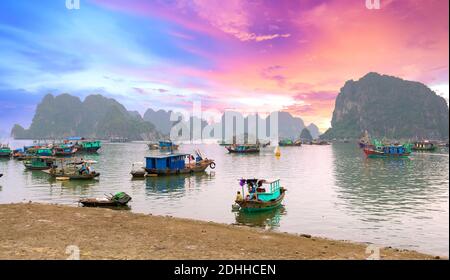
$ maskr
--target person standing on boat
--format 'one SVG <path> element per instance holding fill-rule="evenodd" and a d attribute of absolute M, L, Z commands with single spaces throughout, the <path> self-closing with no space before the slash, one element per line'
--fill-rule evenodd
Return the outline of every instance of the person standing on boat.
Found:
<path fill-rule="evenodd" d="M 237 191 L 237 193 L 235 201 L 238 202 L 243 201 L 243 197 L 241 193 L 239 192 L 241 191 Z"/>

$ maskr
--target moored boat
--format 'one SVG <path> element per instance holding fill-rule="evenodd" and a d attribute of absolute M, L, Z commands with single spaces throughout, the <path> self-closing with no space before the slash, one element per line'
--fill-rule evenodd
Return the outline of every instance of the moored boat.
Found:
<path fill-rule="evenodd" d="M 297 140 L 295 141 L 288 139 L 284 139 L 279 141 L 279 145 L 280 147 L 297 146 L 301 146 L 302 143 L 301 140 Z"/>
<path fill-rule="evenodd" d="M 129 195 L 124 192 L 119 192 L 111 196 L 107 196 L 104 198 L 87 198 L 81 199 L 77 202 L 79 203 L 86 207 L 109 207 L 126 206 L 128 202 L 132 200 L 132 199 Z"/>
<path fill-rule="evenodd" d="M 12 151 L 8 145 L 4 144 L 0 144 L 0 157 L 4 157 L 7 158 L 11 157 L 12 153 Z"/>
<path fill-rule="evenodd" d="M 260 151 L 260 146 L 256 144 L 232 144 L 234 145 L 226 146 L 225 147 L 229 153 L 259 153 Z"/>
<path fill-rule="evenodd" d="M 140 162 L 136 162 L 132 164 L 132 169 L 130 173 L 131 174 L 133 178 L 144 178 L 147 174 L 146 169 L 145 171 L 144 163 Z"/>
<path fill-rule="evenodd" d="M 363 150 L 367 157 L 371 158 L 382 157 L 394 157 L 399 158 L 408 157 L 411 153 L 411 144 L 402 144 L 404 145 L 396 144 L 392 144 L 386 145 L 374 139 L 374 143 L 373 147 L 367 147 L 363 149 Z"/>
<path fill-rule="evenodd" d="M 66 162 L 64 158 L 59 158 L 57 161 L 59 165 L 54 164 L 50 169 L 46 170 L 41 170 L 48 174 L 52 177 L 57 179 L 78 180 L 86 180 L 93 179 L 100 176 L 100 173 L 93 170 L 92 164 L 97 163 L 93 161 L 81 160 L 71 160 Z"/>
<path fill-rule="evenodd" d="M 199 151 L 196 151 L 196 156 L 189 154 L 177 153 L 173 153 L 164 155 L 160 155 L 150 156 L 146 157 L 146 162 L 145 171 L 149 174 L 163 175 L 186 174 L 205 171 L 209 167 L 213 169 L 215 168 L 214 160 L 203 157 Z"/>
<path fill-rule="evenodd" d="M 97 153 L 98 151 L 101 147 L 101 141 L 97 140 L 88 140 L 82 137 L 71 137 L 64 140 L 65 144 L 69 144 L 74 146 L 77 150 L 77 153 Z"/>
<path fill-rule="evenodd" d="M 157 143 L 149 143 L 147 144 L 149 149 L 152 150 L 159 150 L 159 144 Z"/>
<path fill-rule="evenodd" d="M 53 147 L 52 152 L 53 155 L 56 156 L 70 156 L 74 155 L 77 151 L 77 148 L 71 145 L 67 144 L 63 144 Z"/>
<path fill-rule="evenodd" d="M 240 211 L 245 211 L 249 212 L 270 210 L 276 208 L 281 205 L 282 199 L 283 201 L 285 195 L 286 189 L 281 186 L 279 178 L 275 180 L 255 179 L 239 179 L 240 184 L 242 193 L 239 190 L 235 202 L 238 206 Z"/>
<path fill-rule="evenodd" d="M 171 141 L 159 141 L 159 149 L 162 150 L 177 150 L 179 147 L 179 145 L 175 144 Z"/>
<path fill-rule="evenodd" d="M 25 154 L 24 150 L 19 148 L 20 149 L 17 149 L 13 150 L 12 155 L 13 158 L 16 159 L 23 159 L 25 155 Z"/>
<path fill-rule="evenodd" d="M 411 149 L 414 151 L 435 151 L 437 148 L 437 146 L 433 143 L 429 141 L 417 141 L 419 142 L 414 142 L 414 143 Z"/>
<path fill-rule="evenodd" d="M 52 157 L 43 156 L 45 157 L 39 157 L 35 156 L 37 157 L 32 157 L 28 159 L 23 161 L 23 163 L 26 169 L 31 170 L 46 170 L 52 168 L 55 159 Z"/>

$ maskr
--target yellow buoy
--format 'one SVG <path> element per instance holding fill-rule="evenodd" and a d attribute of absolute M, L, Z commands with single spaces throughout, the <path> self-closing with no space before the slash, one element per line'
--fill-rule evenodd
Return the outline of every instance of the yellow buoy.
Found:
<path fill-rule="evenodd" d="M 275 151 L 274 152 L 276 157 L 280 157 L 281 156 L 281 152 L 280 151 L 279 146 L 276 146 Z"/>

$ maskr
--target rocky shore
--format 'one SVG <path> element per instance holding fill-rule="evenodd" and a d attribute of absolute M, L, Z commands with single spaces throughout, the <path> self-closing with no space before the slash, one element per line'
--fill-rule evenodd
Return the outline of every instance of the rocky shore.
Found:
<path fill-rule="evenodd" d="M 366 244 L 332 240 L 304 235 L 297 235 L 264 231 L 245 227 L 161 216 L 155 216 L 108 209 L 86 208 L 34 203 L 0 204 L 0 259 L 67 259 L 79 256 L 80 259 L 364 259 L 377 257 L 377 254 L 370 254 Z M 381 248 L 378 255 L 382 259 L 433 259 L 437 257 L 416 252 L 391 248 Z"/>

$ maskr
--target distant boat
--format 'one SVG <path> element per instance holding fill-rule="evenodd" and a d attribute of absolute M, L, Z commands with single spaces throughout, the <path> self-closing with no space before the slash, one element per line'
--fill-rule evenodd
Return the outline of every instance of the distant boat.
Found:
<path fill-rule="evenodd" d="M 96 163 L 95 161 L 88 161 L 82 160 L 78 161 L 75 159 L 70 159 L 66 162 L 67 159 L 61 158 L 57 160 L 60 166 L 53 165 L 49 170 L 41 170 L 44 172 L 57 179 L 82 180 L 86 180 L 93 179 L 100 176 L 100 173 L 93 170 L 91 164 Z"/>
<path fill-rule="evenodd" d="M 359 147 L 363 149 L 364 148 L 369 148 L 374 146 L 371 143 L 368 131 L 366 129 L 365 131 L 358 142 Z"/>
<path fill-rule="evenodd" d="M 66 144 L 63 144 L 53 147 L 52 152 L 54 156 L 70 156 L 74 155 L 77 151 L 78 150 L 75 146 Z"/>
<path fill-rule="evenodd" d="M 385 145 L 380 142 L 376 140 L 374 140 L 374 146 L 372 147 L 367 147 L 363 149 L 363 150 L 367 157 L 371 158 L 378 157 L 395 157 L 399 158 L 404 157 L 408 157 L 411 153 L 411 144 L 397 145 L 392 144 L 390 145 Z"/>
<path fill-rule="evenodd" d="M 225 147 L 229 153 L 259 153 L 260 151 L 260 146 L 256 144 L 232 144 L 234 145 L 226 146 Z"/>
<path fill-rule="evenodd" d="M 433 143 L 429 141 L 418 141 L 413 144 L 412 149 L 414 151 L 435 151 L 437 148 L 437 146 Z"/>
<path fill-rule="evenodd" d="M 12 157 L 15 159 L 23 158 L 25 155 L 25 154 L 24 150 L 20 148 L 21 149 L 17 149 L 13 150 Z"/>
<path fill-rule="evenodd" d="M 130 142 L 130 140 L 128 138 L 124 137 L 112 137 L 114 138 L 110 138 L 110 142 L 113 143 L 123 143 Z"/>
<path fill-rule="evenodd" d="M 205 171 L 209 167 L 213 169 L 215 168 L 214 160 L 205 158 L 201 155 L 199 151 L 196 151 L 196 156 L 189 154 L 177 153 L 173 153 L 164 155 L 150 156 L 146 157 L 146 163 L 145 170 L 148 174 L 163 175 L 186 174 Z M 186 164 L 186 159 L 188 161 Z"/>
<path fill-rule="evenodd" d="M 134 162 L 132 165 L 132 169 L 130 173 L 131 174 L 133 178 L 143 178 L 145 177 L 147 173 L 145 170 L 145 168 L 144 163 L 140 162 Z"/>
<path fill-rule="evenodd" d="M 280 144 L 278 145 L 282 147 L 291 146 L 301 146 L 302 144 L 301 140 L 299 140 L 293 141 L 289 139 L 283 139 L 285 140 L 280 140 L 278 144 Z"/>
<path fill-rule="evenodd" d="M 179 146 L 179 145 L 174 144 L 172 141 L 159 141 L 159 149 L 164 150 L 177 150 Z"/>
<path fill-rule="evenodd" d="M 262 179 L 240 179 L 239 181 L 242 189 L 240 195 L 236 198 L 235 203 L 239 206 L 239 210 L 249 212 L 270 210 L 279 207 L 285 195 L 286 189 L 281 187 L 279 179 L 271 181 L 266 180 Z"/>
<path fill-rule="evenodd" d="M 51 168 L 55 159 L 52 157 L 33 157 L 29 159 L 23 161 L 23 163 L 26 169 L 31 170 L 46 170 Z"/>
<path fill-rule="evenodd" d="M 77 150 L 77 153 L 97 153 L 98 151 L 101 147 L 101 141 L 95 140 L 88 140 L 82 137 L 69 137 L 64 141 L 66 145 L 67 144 L 73 145 Z"/>
<path fill-rule="evenodd" d="M 5 144 L 1 145 L 0 143 L 0 157 L 8 158 L 11 157 L 12 153 L 12 151 L 8 145 Z"/>

